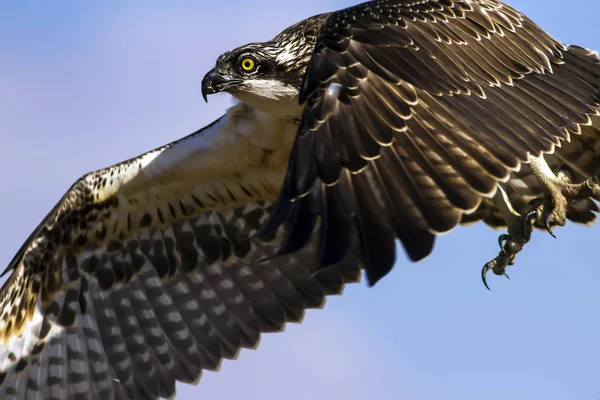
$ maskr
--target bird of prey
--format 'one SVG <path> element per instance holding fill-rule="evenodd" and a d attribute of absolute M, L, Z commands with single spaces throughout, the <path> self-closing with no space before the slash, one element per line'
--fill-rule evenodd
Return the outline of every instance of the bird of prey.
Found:
<path fill-rule="evenodd" d="M 410 260 L 419 261 L 431 253 L 436 235 L 478 220 L 509 231 L 500 238 L 502 250 L 483 270 L 503 275 L 535 228 L 550 229 L 570 221 L 587 224 L 595 221 L 600 195 L 600 60 L 594 52 L 555 40 L 519 11 L 497 0 L 378 0 L 311 17 L 284 30 L 270 41 L 244 45 L 221 55 L 201 83 L 204 96 L 226 91 L 239 100 L 220 119 L 184 138 L 119 164 L 82 176 L 67 192 L 29 237 L 5 270 L 11 274 L 0 293 L 0 399 L 153 399 L 175 395 L 175 382 L 198 382 L 203 370 L 217 370 L 222 360 L 235 358 L 241 348 L 255 348 L 262 332 L 281 331 L 286 322 L 300 322 L 306 309 L 322 306 L 326 296 L 341 293 L 345 284 L 359 282 L 363 269 L 371 285 L 387 274 L 396 260 L 395 240 L 399 240 Z"/>

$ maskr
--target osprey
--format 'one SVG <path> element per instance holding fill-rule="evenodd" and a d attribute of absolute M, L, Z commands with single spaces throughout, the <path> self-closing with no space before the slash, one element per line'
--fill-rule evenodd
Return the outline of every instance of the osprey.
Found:
<path fill-rule="evenodd" d="M 203 97 L 224 91 L 240 100 L 217 121 L 184 138 L 114 166 L 84 175 L 75 183 L 30 236 L 6 269 L 11 275 L 0 291 L 0 398 L 70 399 L 75 398 L 128 399 L 169 397 L 175 394 L 175 382 L 198 382 L 203 370 L 217 370 L 223 358 L 235 359 L 241 348 L 255 348 L 262 332 L 281 331 L 286 322 L 300 322 L 306 309 L 324 306 L 325 296 L 341 293 L 345 284 L 359 282 L 363 268 L 371 285 L 390 271 L 396 258 L 394 240 L 399 239 L 411 260 L 418 261 L 431 253 L 436 235 L 478 220 L 509 231 L 500 237 L 500 254 L 482 268 L 501 275 L 530 238 L 533 228 L 550 229 L 570 221 L 587 224 L 595 221 L 600 195 L 600 59 L 592 51 L 559 43 L 516 9 L 496 0 L 377 0 L 339 11 L 315 16 L 293 25 L 266 43 L 251 43 L 223 54 L 202 81 Z"/>

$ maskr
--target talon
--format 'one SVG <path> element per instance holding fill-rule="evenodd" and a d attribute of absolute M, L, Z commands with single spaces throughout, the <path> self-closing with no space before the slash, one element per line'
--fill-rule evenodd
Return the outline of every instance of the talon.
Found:
<path fill-rule="evenodd" d="M 505 254 L 506 254 L 506 249 L 505 251 L 504 246 L 505 242 L 512 241 L 513 239 L 512 235 L 508 234 L 503 234 L 498 237 L 498 243 L 502 252 Z"/>
<path fill-rule="evenodd" d="M 556 239 L 557 238 L 553 232 L 552 228 L 550 226 L 550 222 L 552 218 L 552 214 L 549 214 L 545 219 L 544 224 L 545 222 L 545 227 L 547 231 L 552 237 Z"/>
<path fill-rule="evenodd" d="M 533 209 L 535 210 L 531 210 L 525 214 L 522 218 L 521 222 L 522 226 L 522 231 L 526 241 L 529 241 L 531 237 L 531 228 L 527 225 L 530 221 L 531 219 L 535 218 L 537 214 L 537 210 Z"/>
<path fill-rule="evenodd" d="M 484 286 L 490 291 L 492 291 L 491 290 L 487 283 L 486 279 L 486 275 L 488 271 L 493 269 L 496 264 L 496 260 L 492 260 L 484 265 L 483 269 L 482 267 L 481 275 Z"/>
<path fill-rule="evenodd" d="M 505 271 L 504 275 L 509 281 L 510 279 L 510 278 L 506 272 Z"/>

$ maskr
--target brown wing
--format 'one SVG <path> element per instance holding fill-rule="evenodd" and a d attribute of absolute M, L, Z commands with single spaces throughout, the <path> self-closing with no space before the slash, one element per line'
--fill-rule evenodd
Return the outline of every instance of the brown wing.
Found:
<path fill-rule="evenodd" d="M 334 13 L 326 21 L 304 79 L 301 96 L 306 105 L 279 200 L 280 206 L 262 231 L 267 232 L 290 216 L 294 224 L 282 253 L 298 249 L 309 237 L 319 216 L 321 223 L 318 268 L 342 260 L 348 249 L 353 226 L 357 226 L 369 281 L 373 284 L 390 270 L 395 260 L 395 238 L 399 238 L 411 260 L 419 260 L 431 253 L 436 233 L 446 232 L 458 224 L 464 214 L 476 211 L 483 197 L 491 197 L 500 181 L 504 181 L 533 155 L 553 152 L 556 145 L 580 132 L 580 126 L 590 123 L 590 115 L 597 114 L 600 97 L 600 61 L 594 53 L 576 46 L 567 47 L 552 38 L 518 11 L 496 0 L 380 1 L 366 3 Z"/>
<path fill-rule="evenodd" d="M 341 293 L 345 284 L 359 281 L 362 272 L 356 255 L 349 255 L 336 267 L 315 276 L 309 273 L 316 246 L 314 242 L 297 254 L 272 258 L 284 235 L 284 228 L 270 237 L 248 239 L 266 219 L 281 182 L 296 126 L 257 113 L 242 104 L 231 109 L 227 116 L 191 136 L 121 164 L 86 175 L 73 186 L 30 238 L 11 265 L 12 274 L 0 291 L 0 398 L 79 399 L 153 399 L 173 397 L 176 382 L 198 382 L 203 370 L 218 370 L 222 360 L 236 358 L 241 348 L 257 347 L 261 333 L 281 331 L 287 322 L 301 322 L 305 309 L 323 306 L 326 295 Z"/>
<path fill-rule="evenodd" d="M 578 183 L 594 176 L 600 176 L 600 117 L 592 117 L 592 126 L 582 126 L 581 135 L 575 135 L 571 137 L 571 141 L 561 143 L 561 147 L 557 147 L 554 153 L 546 155 L 546 160 L 551 169 L 558 174 L 562 174 L 573 183 Z M 528 168 L 523 168 L 518 171 L 514 171 L 507 182 L 501 184 L 515 210 L 523 215 L 529 210 L 530 202 L 535 199 L 541 199 L 544 195 L 544 191 L 538 180 Z M 595 222 L 600 209 L 597 203 L 590 198 L 582 199 L 568 199 L 567 214 L 567 219 L 578 224 L 590 225 Z M 485 198 L 475 212 L 462 215 L 461 224 L 466 225 L 481 221 L 494 228 L 506 228 L 506 224 L 500 213 L 491 200 Z M 545 230 L 545 226 L 535 226 L 540 229 Z"/>

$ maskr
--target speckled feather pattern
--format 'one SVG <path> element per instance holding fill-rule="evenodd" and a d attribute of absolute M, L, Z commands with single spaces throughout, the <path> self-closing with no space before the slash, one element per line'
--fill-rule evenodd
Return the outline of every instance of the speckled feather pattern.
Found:
<path fill-rule="evenodd" d="M 588 50 L 558 43 L 516 10 L 496 0 L 381 0 L 310 18 L 288 28 L 267 43 L 249 45 L 276 58 L 283 81 L 301 89 L 300 96 L 306 106 L 298 121 L 268 115 L 240 102 L 219 120 L 183 139 L 117 165 L 87 174 L 77 181 L 31 235 L 6 269 L 12 274 L 0 291 L 0 399 L 151 399 L 174 396 L 176 382 L 197 383 L 204 370 L 216 371 L 224 359 L 235 359 L 242 348 L 256 348 L 262 332 L 280 332 L 288 322 L 301 322 L 306 309 L 322 307 L 326 296 L 341 293 L 345 284 L 358 282 L 365 267 L 372 283 L 386 274 L 395 258 L 394 239 L 399 238 L 413 261 L 430 253 L 436 233 L 481 220 L 494 227 L 504 227 L 504 222 L 488 199 L 500 183 L 519 212 L 543 191 L 524 164 L 529 154 L 545 153 L 551 167 L 577 181 L 600 173 L 600 125 L 597 120 L 600 97 L 600 59 Z M 582 223 L 593 223 L 598 207 L 591 199 L 571 203 L 569 219 Z M 248 238 L 267 222 L 266 236 Z M 312 274 L 313 268 L 334 265 Z M 227 52 L 218 63 L 233 55 Z"/>
<path fill-rule="evenodd" d="M 297 254 L 264 260 L 274 255 L 283 235 L 248 239 L 266 219 L 277 192 L 296 127 L 240 104 L 215 123 L 179 141 L 113 167 L 85 175 L 69 191 L 35 232 L 37 236 L 15 260 L 14 271 L 0 293 L 0 398 L 77 399 L 81 398 L 128 399 L 170 397 L 175 393 L 175 382 L 198 382 L 203 370 L 218 370 L 223 359 L 235 359 L 241 348 L 256 348 L 262 332 L 280 332 L 287 322 L 301 322 L 305 309 L 322 307 L 326 295 L 341 293 L 345 284 L 360 281 L 361 266 L 355 253 L 336 268 L 313 277 L 310 273 L 314 244 Z"/>
<path fill-rule="evenodd" d="M 595 53 L 577 46 L 567 46 L 557 41 L 517 10 L 497 0 L 440 0 L 404 1 L 380 0 L 365 3 L 330 14 L 322 27 L 300 91 L 300 101 L 305 105 L 279 202 L 287 205 L 271 216 L 269 228 L 316 208 L 331 231 L 321 235 L 318 267 L 325 267 L 343 258 L 349 242 L 335 233 L 358 229 L 368 280 L 374 283 L 388 273 L 396 259 L 395 240 L 399 238 L 410 259 L 417 262 L 431 253 L 437 234 L 450 231 L 468 216 L 481 217 L 476 212 L 484 200 L 491 198 L 498 184 L 518 176 L 531 156 L 562 152 L 561 144 L 571 141 L 600 114 L 600 60 Z M 286 242 L 288 248 L 299 248 L 312 228 L 300 217 Z M 596 211 L 595 204 L 590 200 L 581 208 Z M 577 148 L 566 146 L 565 156 Z"/>

